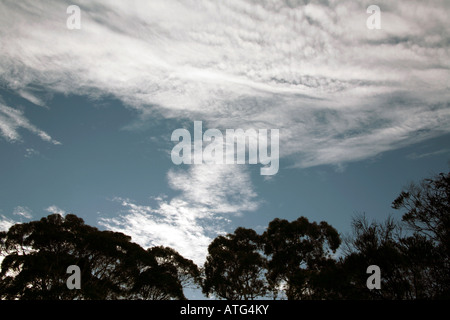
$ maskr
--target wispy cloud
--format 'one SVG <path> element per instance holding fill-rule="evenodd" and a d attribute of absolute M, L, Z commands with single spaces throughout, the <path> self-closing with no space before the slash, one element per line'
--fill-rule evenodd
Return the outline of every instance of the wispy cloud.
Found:
<path fill-rule="evenodd" d="M 196 213 L 184 202 L 175 200 L 168 203 L 161 203 L 161 207 L 156 209 L 146 206 L 136 204 L 126 199 L 121 199 L 121 204 L 127 212 L 114 218 L 102 218 L 98 223 L 113 231 L 122 232 L 131 236 L 133 241 L 144 247 L 150 247 L 156 245 L 162 245 L 169 246 L 183 253 L 183 255 L 199 263 L 203 263 L 206 253 L 206 249 L 212 238 L 206 235 L 206 231 L 195 217 Z"/>
<path fill-rule="evenodd" d="M 444 149 L 442 149 L 432 152 L 418 153 L 414 152 L 410 154 L 409 153 L 406 157 L 413 160 L 429 157 L 443 154 L 450 153 L 450 149 L 446 148 Z"/>
<path fill-rule="evenodd" d="M 52 214 L 60 214 L 61 216 L 65 216 L 66 212 L 66 211 L 62 209 L 55 205 L 52 205 L 48 207 L 44 210 Z"/>
<path fill-rule="evenodd" d="M 32 210 L 25 206 L 16 206 L 13 210 L 12 215 L 18 217 L 17 220 L 11 218 L 4 215 L 0 215 L 0 231 L 6 231 L 12 226 L 15 224 L 20 223 L 24 220 L 23 219 L 29 220 L 33 218 L 32 214 Z"/>
<path fill-rule="evenodd" d="M 172 247 L 181 252 L 187 257 L 201 264 L 205 261 L 208 246 L 214 237 L 226 231 L 231 217 L 242 212 L 257 210 L 259 204 L 248 173 L 243 166 L 218 165 L 193 166 L 186 171 L 182 170 L 171 170 L 168 175 L 169 184 L 173 189 L 181 191 L 181 194 L 170 199 L 166 197 L 156 197 L 156 207 L 138 204 L 128 199 L 116 198 L 124 210 L 118 217 L 100 219 L 99 224 L 111 230 L 122 232 L 131 236 L 134 241 L 145 247 L 157 245 L 164 245 Z"/>
<path fill-rule="evenodd" d="M 266 2 L 237 0 L 217 3 L 209 1 L 155 1 L 126 2 L 78 1 L 82 11 L 81 30 L 68 30 L 65 26 L 65 8 L 73 2 L 55 1 L 42 2 L 24 1 L 19 5 L 14 1 L 3 1 L 0 5 L 0 33 L 3 42 L 9 44 L 0 49 L 0 72 L 2 81 L 13 90 L 25 92 L 30 85 L 42 87 L 51 92 L 76 93 L 94 96 L 113 95 L 130 107 L 139 111 L 143 119 L 157 113 L 168 118 L 186 118 L 205 121 L 212 127 L 219 126 L 228 128 L 249 126 L 280 129 L 281 156 L 289 156 L 296 165 L 305 167 L 323 164 L 339 165 L 346 162 L 360 160 L 450 131 L 449 46 L 450 26 L 446 20 L 450 5 L 447 1 L 435 1 L 431 4 L 421 1 L 378 1 L 382 14 L 382 30 L 368 30 L 366 26 L 368 1 L 293 2 L 289 1 Z M 17 131 L 6 123 L 15 122 L 10 118 L 2 122 L 2 134 L 12 140 L 17 139 Z"/>
<path fill-rule="evenodd" d="M 23 112 L 17 109 L 9 107 L 1 103 L 0 104 L 0 134 L 8 141 L 14 142 L 17 141 L 21 141 L 21 137 L 19 133 L 19 129 L 25 129 L 34 134 L 38 136 L 43 140 L 51 143 L 57 145 L 62 144 L 54 139 L 48 134 L 44 131 L 38 128 L 29 122 L 29 120 L 25 117 Z"/>
<path fill-rule="evenodd" d="M 13 211 L 13 215 L 19 216 L 26 219 L 31 219 L 32 217 L 32 211 L 28 207 L 22 206 L 16 206 Z"/>
<path fill-rule="evenodd" d="M 257 209 L 258 203 L 255 199 L 257 195 L 253 190 L 250 176 L 243 167 L 237 167 L 230 165 L 195 165 L 186 171 L 182 170 L 171 170 L 168 174 L 168 181 L 172 189 L 182 191 L 182 198 L 187 200 L 192 204 L 207 208 L 210 213 L 238 213 L 241 211 L 253 211 Z"/>
<path fill-rule="evenodd" d="M 32 148 L 26 148 L 25 153 L 26 151 L 25 156 L 25 158 L 32 158 L 32 157 L 40 154 L 40 152 Z"/>
<path fill-rule="evenodd" d="M 11 219 L 3 215 L 0 215 L 0 231 L 5 231 L 9 230 L 9 228 L 13 225 L 17 223 L 17 221 Z"/>
<path fill-rule="evenodd" d="M 46 106 L 43 100 L 36 95 L 36 94 L 30 91 L 24 90 L 18 90 L 18 94 L 23 98 L 34 104 L 39 106 L 46 107 Z"/>

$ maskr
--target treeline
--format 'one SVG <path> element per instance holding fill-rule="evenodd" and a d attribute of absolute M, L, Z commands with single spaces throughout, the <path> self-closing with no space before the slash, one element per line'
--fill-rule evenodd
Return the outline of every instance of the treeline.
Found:
<path fill-rule="evenodd" d="M 291 222 L 278 218 L 271 221 L 263 235 L 251 229 L 237 228 L 234 233 L 216 237 L 209 246 L 207 260 L 201 268 L 171 248 L 161 246 L 145 249 L 132 242 L 130 237 L 118 232 L 105 231 L 86 225 L 82 219 L 72 214 L 63 217 L 57 214 L 47 216 L 38 221 L 13 225 L 8 231 L 0 233 L 0 254 L 3 258 L 0 275 L 0 299 L 185 299 L 183 288 L 200 288 L 205 295 L 225 299 L 450 299 L 450 173 L 441 174 L 430 179 L 426 179 L 417 184 L 412 184 L 392 202 L 393 208 L 404 211 L 400 223 L 391 218 L 383 222 L 369 222 L 364 216 L 354 217 L 352 225 L 352 234 L 342 239 L 337 230 L 325 222 L 315 223 L 303 217 Z M 81 290 L 69 290 L 67 286 L 67 268 L 70 264 L 78 266 L 81 273 Z M 369 289 L 367 267 L 375 264 L 380 270 L 380 289 Z"/>

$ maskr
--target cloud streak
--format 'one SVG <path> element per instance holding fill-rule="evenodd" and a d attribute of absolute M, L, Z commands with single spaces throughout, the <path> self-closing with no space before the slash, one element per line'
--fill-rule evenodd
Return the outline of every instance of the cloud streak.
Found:
<path fill-rule="evenodd" d="M 31 124 L 22 111 L 12 108 L 0 103 L 0 133 L 7 141 L 11 142 L 22 141 L 21 136 L 19 133 L 19 129 L 25 129 L 41 138 L 43 140 L 51 143 L 55 145 L 61 144 L 60 142 L 54 139 L 48 134 L 44 131 Z"/>
<path fill-rule="evenodd" d="M 13 215 L 14 215 L 27 219 L 31 219 L 32 217 L 31 210 L 27 207 L 22 206 L 18 206 L 14 208 Z"/>

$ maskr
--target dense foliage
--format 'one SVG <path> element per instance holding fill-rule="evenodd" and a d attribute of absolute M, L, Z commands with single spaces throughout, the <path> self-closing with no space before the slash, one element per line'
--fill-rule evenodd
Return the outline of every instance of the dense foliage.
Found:
<path fill-rule="evenodd" d="M 120 233 L 109 231 L 101 231 L 85 224 L 83 220 L 71 214 L 64 217 L 54 214 L 37 221 L 14 225 L 6 232 L 0 233 L 0 252 L 5 257 L 2 263 L 0 275 L 0 297 L 4 299 L 185 299 L 182 285 L 189 277 L 195 282 L 199 280 L 199 271 L 192 261 L 185 259 L 173 249 L 161 247 L 145 250 L 131 241 L 130 237 Z M 68 290 L 66 280 L 69 276 L 66 272 L 68 265 L 76 265 L 81 269 L 82 290 Z"/>

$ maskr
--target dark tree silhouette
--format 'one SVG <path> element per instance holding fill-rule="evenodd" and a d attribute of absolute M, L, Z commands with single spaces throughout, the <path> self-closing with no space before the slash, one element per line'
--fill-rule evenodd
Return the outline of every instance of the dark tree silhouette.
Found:
<path fill-rule="evenodd" d="M 109 231 L 100 231 L 96 228 L 86 225 L 82 219 L 72 214 L 63 217 L 57 214 L 53 214 L 38 221 L 14 225 L 6 232 L 0 232 L 0 254 L 5 257 L 2 262 L 0 276 L 0 298 L 5 299 L 184 299 L 180 278 L 178 278 L 179 267 L 169 262 L 159 263 L 156 255 L 131 242 L 131 238 L 121 233 Z M 66 285 L 66 279 L 70 276 L 66 272 L 68 265 L 77 265 L 81 271 L 81 290 L 69 290 Z"/>
<path fill-rule="evenodd" d="M 197 265 L 191 260 L 185 258 L 175 250 L 169 247 L 160 246 L 156 246 L 148 249 L 147 251 L 153 256 L 154 256 L 160 266 L 170 268 L 174 268 L 176 278 L 178 278 L 183 288 L 198 288 L 201 284 L 201 273 Z"/>
<path fill-rule="evenodd" d="M 205 278 L 203 286 L 203 292 L 208 295 L 212 293 L 219 298 L 228 299 L 241 299 L 248 300 L 263 296 L 266 291 L 266 286 L 264 276 L 264 269 L 266 262 L 260 252 L 261 246 L 261 238 L 254 230 L 242 228 L 237 228 L 233 234 L 229 234 L 217 237 L 209 246 L 207 260 L 204 266 Z"/>
<path fill-rule="evenodd" d="M 276 298 L 280 289 L 284 291 L 287 299 L 315 299 L 321 290 L 314 285 L 320 283 L 319 276 L 323 266 L 327 266 L 328 270 L 333 263 L 331 256 L 339 246 L 341 242 L 338 232 L 331 226 L 323 221 L 318 224 L 315 222 L 309 222 L 307 218 L 301 217 L 294 221 L 290 222 L 286 220 L 275 219 L 269 223 L 268 229 L 263 233 L 264 245 L 264 252 L 269 257 L 267 278 L 271 290 Z"/>
<path fill-rule="evenodd" d="M 450 178 L 449 174 L 441 174 L 432 179 L 424 179 L 418 184 L 412 184 L 395 199 L 392 204 L 393 208 L 406 210 L 402 217 L 402 222 L 394 222 L 393 218 L 388 218 L 384 223 L 368 222 L 363 216 L 354 218 L 353 223 L 353 236 L 346 241 L 347 249 L 344 266 L 345 274 L 352 287 L 348 292 L 348 297 L 357 297 L 371 299 L 437 299 L 450 297 L 449 245 L 450 219 Z M 380 266 L 382 276 L 381 290 L 367 290 L 365 268 L 372 264 Z"/>
<path fill-rule="evenodd" d="M 364 215 L 353 218 L 352 225 L 353 235 L 345 240 L 346 254 L 344 265 L 345 274 L 347 279 L 351 285 L 350 289 L 346 293 L 348 298 L 371 299 L 409 299 L 412 291 L 409 281 L 405 276 L 406 258 L 402 251 L 398 241 L 400 236 L 400 231 L 399 227 L 392 218 L 387 219 L 384 223 L 373 222 L 369 222 Z M 381 290 L 368 290 L 366 282 L 369 275 L 366 272 L 368 266 L 376 265 L 380 268 L 382 273 L 381 282 Z"/>
<path fill-rule="evenodd" d="M 442 247 L 448 257 L 450 248 L 450 172 L 446 174 L 442 173 L 433 179 L 424 179 L 418 184 L 413 183 L 395 199 L 392 205 L 394 209 L 405 209 L 406 213 L 403 215 L 402 220 L 407 223 L 408 227 L 415 232 L 420 234 Z"/>
<path fill-rule="evenodd" d="M 441 173 L 433 178 L 423 180 L 418 184 L 413 183 L 396 198 L 392 204 L 393 208 L 406 211 L 401 218 L 413 235 L 402 240 L 402 244 L 408 257 L 411 267 L 412 281 L 423 284 L 418 289 L 418 298 L 450 298 L 450 173 Z"/>

